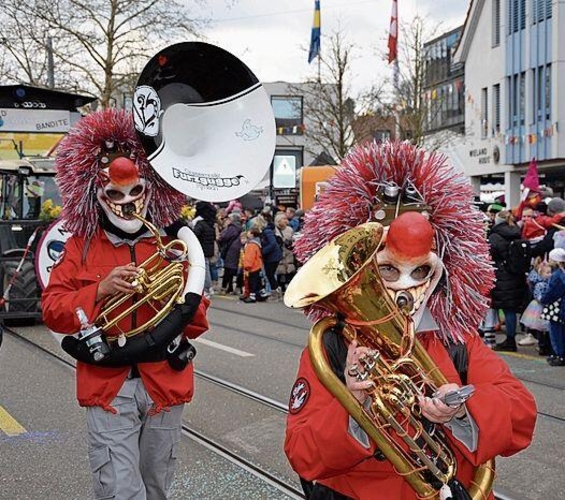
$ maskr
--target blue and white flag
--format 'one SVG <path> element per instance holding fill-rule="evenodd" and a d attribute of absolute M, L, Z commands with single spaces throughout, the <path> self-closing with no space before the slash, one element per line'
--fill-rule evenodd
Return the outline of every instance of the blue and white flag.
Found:
<path fill-rule="evenodd" d="M 321 38 L 321 25 L 320 4 L 320 0 L 315 0 L 315 7 L 313 23 L 309 53 L 308 59 L 308 63 L 311 63 L 314 58 L 319 57 L 320 52 Z"/>

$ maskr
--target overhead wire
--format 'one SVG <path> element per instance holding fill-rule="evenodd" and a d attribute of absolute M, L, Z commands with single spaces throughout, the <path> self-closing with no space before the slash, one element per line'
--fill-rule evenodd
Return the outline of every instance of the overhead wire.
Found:
<path fill-rule="evenodd" d="M 305 12 L 311 12 L 313 8 L 304 8 L 302 9 L 298 9 L 281 12 L 276 12 L 243 16 L 216 19 L 213 21 L 219 23 L 224 22 L 229 22 L 257 18 L 270 17 L 293 14 Z M 362 1 L 342 3 L 331 5 L 324 5 L 324 9 L 327 10 L 342 7 L 350 7 L 355 5 L 359 5 L 373 3 L 377 3 L 377 0 L 362 0 Z"/>

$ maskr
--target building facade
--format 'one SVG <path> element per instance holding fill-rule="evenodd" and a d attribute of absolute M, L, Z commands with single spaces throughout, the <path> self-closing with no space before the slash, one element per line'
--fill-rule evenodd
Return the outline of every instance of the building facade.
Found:
<path fill-rule="evenodd" d="M 305 133 L 306 127 L 314 127 L 305 112 L 307 96 L 311 93 L 305 87 L 306 83 L 268 82 L 263 85 L 271 100 L 276 124 L 276 149 L 270 170 L 258 187 L 266 191 L 275 203 L 279 204 L 294 206 L 298 205 L 298 186 L 301 167 L 308 165 L 317 164 L 317 159 L 325 155 L 323 151 L 316 151 L 316 147 L 308 142 L 308 137 Z"/>
<path fill-rule="evenodd" d="M 456 133 L 464 134 L 465 130 L 464 68 L 463 64 L 453 64 L 453 56 L 460 39 L 463 30 L 462 26 L 442 35 L 424 44 L 424 100 L 426 112 L 425 133 L 431 134 L 446 130 L 450 130 Z"/>
<path fill-rule="evenodd" d="M 458 159 L 478 191 L 481 182 L 503 182 L 507 202 L 511 207 L 519 203 L 521 181 L 531 160 L 536 157 L 542 183 L 551 187 L 556 195 L 563 195 L 563 179 L 565 175 L 565 142 L 561 136 L 565 130 L 560 130 L 565 123 L 565 30 L 557 28 L 565 26 L 565 3 L 558 0 L 473 0 L 468 11 L 461 39 L 455 54 L 455 62 L 465 65 L 465 139 L 449 152 Z"/>

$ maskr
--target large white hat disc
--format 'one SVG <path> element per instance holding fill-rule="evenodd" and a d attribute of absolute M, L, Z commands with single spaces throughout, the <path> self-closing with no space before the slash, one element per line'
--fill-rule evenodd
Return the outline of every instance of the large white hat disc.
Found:
<path fill-rule="evenodd" d="M 272 161 L 276 140 L 275 122 L 269 97 L 253 73 L 239 59 L 219 47 L 199 42 L 187 42 L 170 46 L 154 56 L 144 69 L 138 81 L 134 97 L 134 119 L 136 129 L 152 166 L 160 176 L 174 188 L 192 198 L 215 202 L 239 198 L 254 188 L 263 178 Z"/>

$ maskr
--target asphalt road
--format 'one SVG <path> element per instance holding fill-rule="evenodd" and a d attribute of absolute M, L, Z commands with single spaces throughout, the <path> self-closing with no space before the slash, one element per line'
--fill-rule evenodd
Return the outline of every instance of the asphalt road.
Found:
<path fill-rule="evenodd" d="M 0 354 L 0 406 L 27 431 L 10 437 L 5 431 L 6 420 L 0 417 L 0 499 L 89 499 L 90 488 L 84 440 L 84 415 L 74 399 L 74 379 L 72 370 L 19 340 L 6 336 Z M 300 312 L 289 310 L 281 303 L 244 304 L 232 296 L 214 298 L 210 313 L 211 329 L 196 344 L 198 352 L 195 362 L 196 371 L 230 382 L 286 406 L 294 379 L 300 354 L 306 344 L 310 324 Z M 540 414 L 533 444 L 525 451 L 513 457 L 497 459 L 496 491 L 516 500 L 565 499 L 565 460 L 563 452 L 565 441 L 565 368 L 552 368 L 530 348 L 525 348 L 515 355 L 501 354 L 513 371 L 537 397 Z M 186 424 L 204 435 L 211 436 L 227 448 L 272 472 L 287 482 L 297 484 L 295 475 L 288 465 L 282 449 L 286 416 L 282 412 L 240 396 L 201 377 L 197 377 L 195 400 L 185 409 Z M 185 439 L 173 498 L 197 498 L 268 499 L 289 498 L 196 443 Z M 18 333 L 58 353 L 58 346 L 43 326 L 17 328 Z"/>

